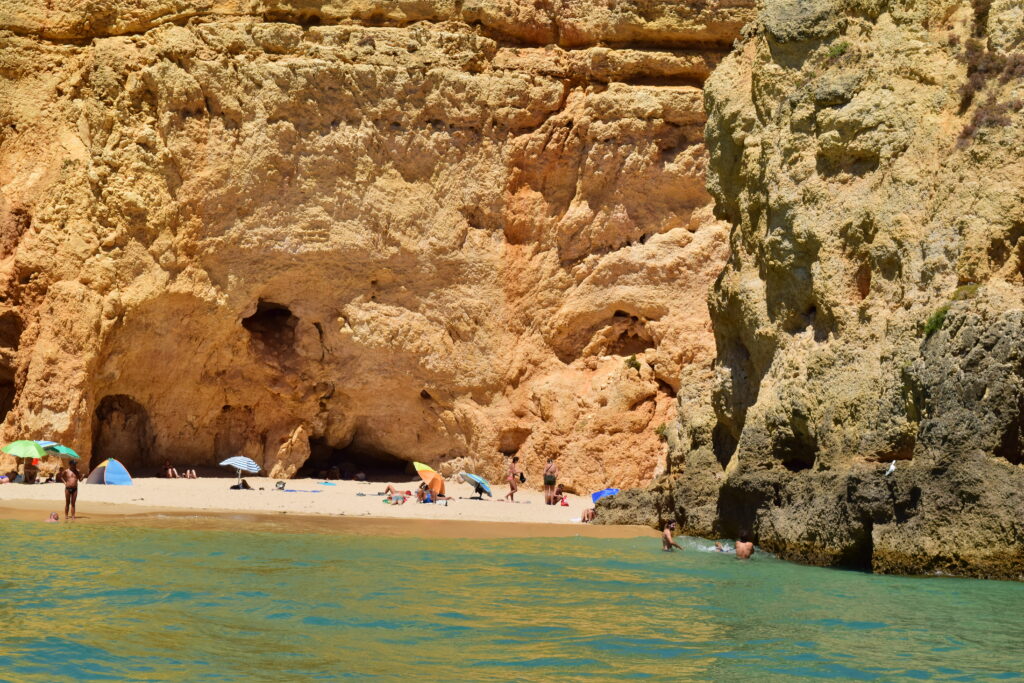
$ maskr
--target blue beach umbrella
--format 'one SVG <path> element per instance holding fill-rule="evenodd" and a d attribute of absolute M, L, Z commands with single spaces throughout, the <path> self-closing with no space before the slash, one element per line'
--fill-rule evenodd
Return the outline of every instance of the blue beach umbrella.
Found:
<path fill-rule="evenodd" d="M 242 456 L 235 456 L 218 463 L 222 466 L 227 466 L 235 468 L 238 474 L 239 484 L 241 481 L 241 475 L 242 471 L 254 474 L 259 472 L 261 467 L 250 458 Z"/>
<path fill-rule="evenodd" d="M 592 502 L 595 503 L 601 499 L 608 496 L 612 496 L 619 493 L 620 489 L 616 488 L 608 488 L 591 494 Z"/>
<path fill-rule="evenodd" d="M 460 477 L 464 483 L 470 484 L 474 486 L 481 500 L 483 493 L 486 493 L 489 497 L 493 497 L 489 483 L 479 476 L 465 472 L 461 472 Z"/>

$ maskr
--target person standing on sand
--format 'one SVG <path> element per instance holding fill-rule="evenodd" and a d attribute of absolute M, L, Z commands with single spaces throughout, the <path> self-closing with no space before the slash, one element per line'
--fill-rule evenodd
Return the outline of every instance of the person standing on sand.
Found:
<path fill-rule="evenodd" d="M 65 485 L 65 519 L 69 519 L 69 508 L 70 510 L 70 519 L 76 518 L 76 506 L 78 487 L 80 476 L 78 472 L 76 463 L 72 459 L 69 463 L 68 467 L 61 472 L 59 478 Z"/>
<path fill-rule="evenodd" d="M 744 533 L 740 535 L 740 539 L 735 544 L 735 552 L 737 559 L 749 559 L 752 555 L 754 551 L 754 546 L 752 542 L 750 542 L 747 535 Z"/>
<path fill-rule="evenodd" d="M 675 522 L 669 522 L 664 528 L 662 536 L 663 550 L 671 552 L 675 548 L 682 550 L 684 549 L 674 541 L 673 534 L 676 526 Z"/>
<path fill-rule="evenodd" d="M 558 470 L 553 458 L 549 457 L 543 475 L 543 480 L 545 495 L 545 505 L 556 505 L 557 503 L 555 492 Z"/>
<path fill-rule="evenodd" d="M 517 464 L 520 458 L 517 456 L 513 456 L 510 463 L 507 479 L 510 487 L 510 492 L 504 497 L 511 502 L 514 502 L 514 494 L 518 491 L 519 475 Z"/>

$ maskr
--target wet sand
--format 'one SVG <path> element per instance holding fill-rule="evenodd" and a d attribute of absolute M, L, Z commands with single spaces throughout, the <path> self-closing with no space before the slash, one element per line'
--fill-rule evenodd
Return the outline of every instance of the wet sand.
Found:
<path fill-rule="evenodd" d="M 371 535 L 403 535 L 460 538 L 506 537 L 635 537 L 655 534 L 645 527 L 593 526 L 575 521 L 590 504 L 589 498 L 569 496 L 570 507 L 544 505 L 542 492 L 520 490 L 515 497 L 529 502 L 511 504 L 499 499 L 506 491 L 495 490 L 496 499 L 470 500 L 470 486 L 448 482 L 448 494 L 456 498 L 448 506 L 410 502 L 397 506 L 384 504 L 377 494 L 386 484 L 340 481 L 331 487 L 310 479 L 287 481 L 291 493 L 276 491 L 272 479 L 250 477 L 246 479 L 257 491 L 230 491 L 231 479 L 172 480 L 149 478 L 135 479 L 132 486 L 80 485 L 77 523 L 109 523 L 177 528 L 240 529 L 273 531 L 363 533 Z M 19 485 L 0 485 L 0 518 L 42 522 L 53 510 L 63 515 L 64 491 L 61 484 Z M 415 490 L 415 482 L 395 483 L 404 489 Z"/>

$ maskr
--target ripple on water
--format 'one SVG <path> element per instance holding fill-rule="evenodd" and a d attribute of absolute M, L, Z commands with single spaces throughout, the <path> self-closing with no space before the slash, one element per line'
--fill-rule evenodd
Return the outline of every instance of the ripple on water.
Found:
<path fill-rule="evenodd" d="M 661 553 L 656 539 L 435 539 L 249 532 L 205 531 L 1 522 L 7 556 L 0 591 L 2 678 L 29 682 L 63 680 L 202 680 L 396 678 L 493 680 L 610 679 L 709 680 L 824 678 L 844 680 L 987 680 L 1016 677 L 1022 669 L 1024 584 L 981 581 L 888 577 L 794 566 L 765 556 L 743 563 L 728 554 L 709 552 L 709 542 L 686 539 L 684 553 Z"/>

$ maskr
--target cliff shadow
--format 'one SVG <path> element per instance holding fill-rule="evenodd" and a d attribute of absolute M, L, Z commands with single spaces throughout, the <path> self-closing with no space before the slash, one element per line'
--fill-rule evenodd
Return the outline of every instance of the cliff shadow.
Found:
<path fill-rule="evenodd" d="M 107 458 L 117 459 L 134 475 L 152 475 L 157 464 L 152 462 L 152 449 L 154 438 L 148 413 L 142 405 L 127 395 L 117 394 L 104 397 L 100 402 L 94 414 L 93 429 L 92 457 L 89 467 L 94 467 Z"/>

